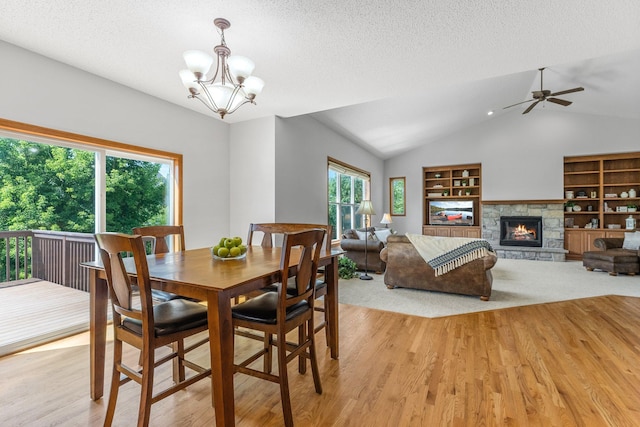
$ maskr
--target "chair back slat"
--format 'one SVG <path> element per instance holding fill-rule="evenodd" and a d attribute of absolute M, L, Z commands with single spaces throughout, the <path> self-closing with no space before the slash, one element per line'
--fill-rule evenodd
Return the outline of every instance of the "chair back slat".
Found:
<path fill-rule="evenodd" d="M 251 245 L 254 237 L 254 232 L 260 232 L 264 233 L 261 243 L 262 247 L 268 248 L 274 247 L 274 239 L 279 235 L 284 235 L 284 233 L 293 233 L 306 230 L 315 229 L 322 229 L 326 232 L 324 241 L 326 250 L 331 250 L 331 246 L 332 226 L 325 224 L 293 223 L 252 223 L 250 226 L 247 241 L 247 245 Z"/>
<path fill-rule="evenodd" d="M 279 292 L 280 296 L 280 309 L 278 315 L 286 315 L 285 311 L 287 307 L 294 305 L 303 300 L 307 301 L 312 308 L 313 306 L 317 270 L 324 239 L 326 234 L 325 229 L 311 229 L 309 230 L 284 234 L 284 240 L 282 248 L 280 268 L 281 284 Z M 289 267 L 294 248 L 298 248 L 300 253 L 295 272 L 295 280 L 297 292 L 296 295 L 291 295 L 286 292 L 287 281 L 289 272 Z"/>
<path fill-rule="evenodd" d="M 154 254 L 161 254 L 169 252 L 169 246 L 167 237 L 175 237 L 175 241 L 178 246 L 175 251 L 182 251 L 186 249 L 185 244 L 184 227 L 181 225 L 159 225 L 153 226 L 137 227 L 132 230 L 134 235 L 149 236 L 155 238 Z"/>

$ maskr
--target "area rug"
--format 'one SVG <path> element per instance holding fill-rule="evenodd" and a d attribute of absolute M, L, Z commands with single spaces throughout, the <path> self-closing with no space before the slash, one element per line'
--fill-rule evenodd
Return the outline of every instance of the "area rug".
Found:
<path fill-rule="evenodd" d="M 339 281 L 339 303 L 349 304 L 431 318 L 519 306 L 613 294 L 640 297 L 640 276 L 611 276 L 605 272 L 597 271 L 588 272 L 579 261 L 555 262 L 509 259 L 499 259 L 492 271 L 494 279 L 490 301 L 485 302 L 476 297 L 420 290 L 399 288 L 389 290 L 384 283 L 384 275 L 370 274 L 374 280 L 366 281 L 357 278 Z"/>

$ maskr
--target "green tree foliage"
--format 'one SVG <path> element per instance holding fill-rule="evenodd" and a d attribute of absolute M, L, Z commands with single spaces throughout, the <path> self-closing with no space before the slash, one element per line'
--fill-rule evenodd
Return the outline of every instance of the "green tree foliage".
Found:
<path fill-rule="evenodd" d="M 394 180 L 393 183 L 393 214 L 405 214 L 405 195 L 404 180 Z"/>
<path fill-rule="evenodd" d="M 0 230 L 24 230 L 37 229 L 91 233 L 95 231 L 94 194 L 94 154 L 88 151 L 41 144 L 0 137 Z M 166 181 L 160 174 L 161 164 L 108 156 L 106 170 L 107 230 L 130 233 L 134 226 L 166 223 Z"/>
<path fill-rule="evenodd" d="M 362 215 L 352 215 L 357 209 L 363 199 L 366 184 L 363 179 L 339 173 L 333 170 L 329 170 L 328 181 L 328 197 L 329 201 L 328 218 L 329 223 L 333 228 L 333 238 L 337 238 L 337 216 L 339 212 L 342 216 L 342 224 L 347 228 L 351 228 L 353 219 L 358 227 L 362 226 Z M 338 197 L 338 182 L 340 186 L 340 191 Z M 345 215 L 349 215 L 349 219 L 345 218 Z"/>
<path fill-rule="evenodd" d="M 21 230 L 40 229 L 85 232 L 93 232 L 95 218 L 93 210 L 94 198 L 93 178 L 94 174 L 93 154 L 89 152 L 10 139 L 0 139 L 0 179 L 2 186 L 0 193 L 0 228 L 4 230 Z"/>
<path fill-rule="evenodd" d="M 149 225 L 166 224 L 166 208 L 165 197 L 167 190 L 166 182 L 160 174 L 160 164 L 122 158 L 108 157 L 106 167 L 107 171 L 106 186 L 106 214 L 107 230 L 129 233 L 135 227 Z"/>

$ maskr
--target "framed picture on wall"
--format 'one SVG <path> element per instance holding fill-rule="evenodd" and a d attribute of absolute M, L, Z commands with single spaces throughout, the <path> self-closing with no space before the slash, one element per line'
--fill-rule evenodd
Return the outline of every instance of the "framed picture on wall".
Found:
<path fill-rule="evenodd" d="M 405 177 L 395 177 L 390 179 L 390 211 L 391 215 L 396 216 L 404 216 L 406 213 L 406 202 L 405 198 L 406 194 L 406 181 Z"/>

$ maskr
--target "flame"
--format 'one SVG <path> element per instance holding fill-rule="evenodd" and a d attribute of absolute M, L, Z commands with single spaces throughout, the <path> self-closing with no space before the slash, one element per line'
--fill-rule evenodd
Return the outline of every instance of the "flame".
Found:
<path fill-rule="evenodd" d="M 518 226 L 514 228 L 512 232 L 513 236 L 513 238 L 517 240 L 528 239 L 535 240 L 536 238 L 536 230 L 534 229 L 527 229 L 523 224 L 519 224 Z"/>

